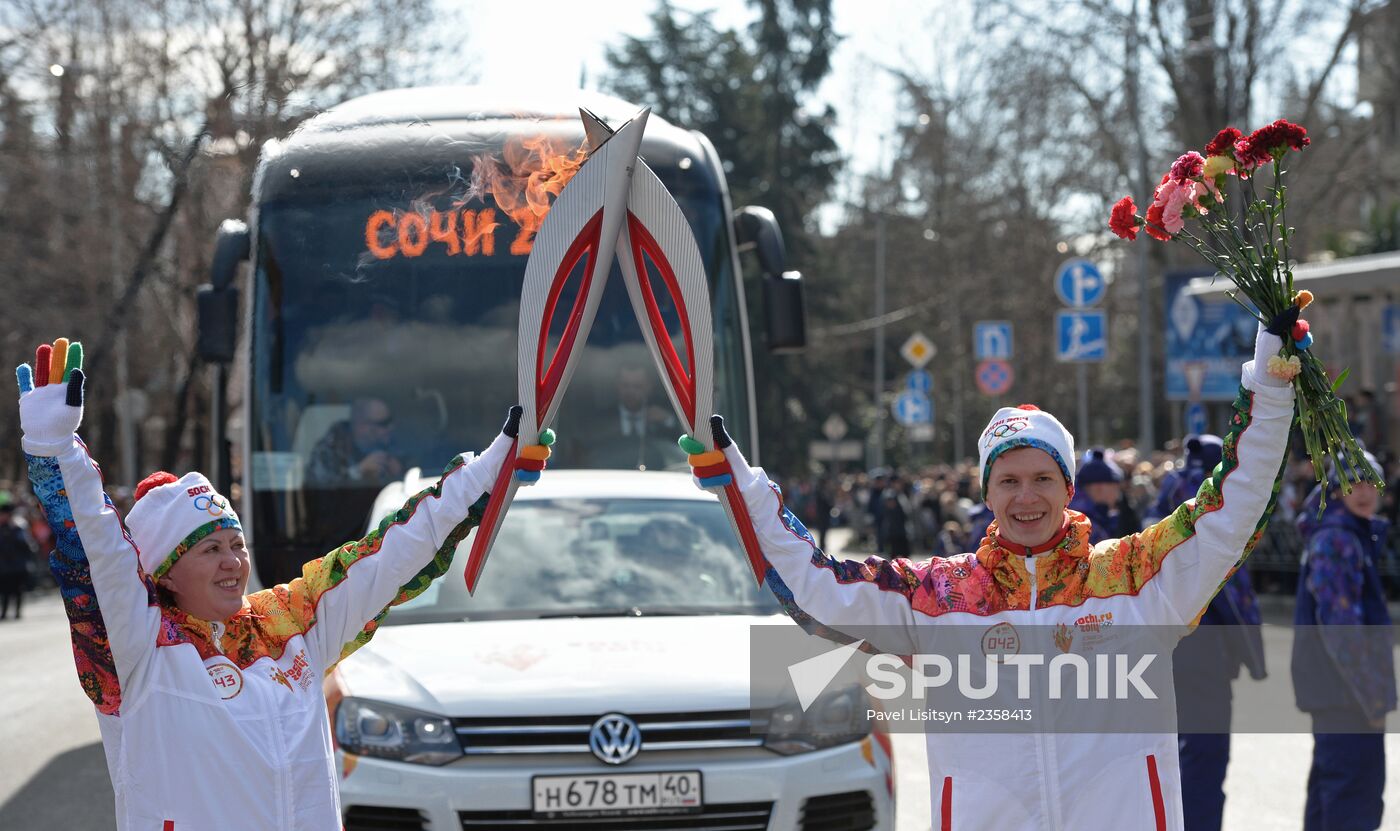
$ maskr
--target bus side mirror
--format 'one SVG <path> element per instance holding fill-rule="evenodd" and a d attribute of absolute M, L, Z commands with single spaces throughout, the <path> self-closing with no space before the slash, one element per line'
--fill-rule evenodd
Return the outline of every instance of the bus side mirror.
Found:
<path fill-rule="evenodd" d="M 199 358 L 208 363 L 230 363 L 235 357 L 239 312 L 239 290 L 232 286 L 220 289 L 209 283 L 199 287 L 197 291 L 198 332 L 197 347 Z"/>
<path fill-rule="evenodd" d="M 737 210 L 734 215 L 739 251 L 755 250 L 763 274 L 777 276 L 783 274 L 786 269 L 786 253 L 781 231 L 774 215 L 769 209 L 757 206 L 746 206 Z"/>
<path fill-rule="evenodd" d="M 228 219 L 222 222 L 218 231 L 215 250 L 211 267 L 210 283 L 215 290 L 223 290 L 232 285 L 240 263 L 247 260 L 250 255 L 250 242 L 247 224 L 240 220 Z"/>
<path fill-rule="evenodd" d="M 224 220 L 219 229 L 210 274 L 210 283 L 199 287 L 197 295 L 198 329 L 197 348 L 200 359 L 210 363 L 226 363 L 232 361 L 235 354 L 239 314 L 239 291 L 233 284 L 240 263 L 249 259 L 250 243 L 247 225 L 239 220 Z"/>
<path fill-rule="evenodd" d="M 763 288 L 766 324 L 767 345 L 770 351 L 776 353 L 789 353 L 804 350 L 806 343 L 804 292 L 801 274 L 796 271 L 787 271 L 779 275 L 764 275 Z"/>
<path fill-rule="evenodd" d="M 781 231 L 774 215 L 770 210 L 756 206 L 747 206 L 736 210 L 734 217 L 739 251 L 753 250 L 757 256 L 762 274 L 767 344 L 770 351 L 776 353 L 796 352 L 806 348 L 803 284 L 800 272 L 786 270 L 786 253 Z"/>

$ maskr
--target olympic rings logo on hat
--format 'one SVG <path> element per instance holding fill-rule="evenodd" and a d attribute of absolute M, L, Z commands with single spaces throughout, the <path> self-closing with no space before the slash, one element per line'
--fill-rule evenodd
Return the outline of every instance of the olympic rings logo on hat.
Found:
<path fill-rule="evenodd" d="M 984 435 L 988 448 L 997 440 L 1012 436 L 1021 431 L 1030 427 L 1030 421 L 1019 419 L 1014 421 L 999 423 L 988 430 Z"/>
<path fill-rule="evenodd" d="M 205 511 L 211 515 L 216 517 L 223 514 L 228 505 L 226 501 L 214 496 L 199 496 L 194 499 L 194 508 Z"/>

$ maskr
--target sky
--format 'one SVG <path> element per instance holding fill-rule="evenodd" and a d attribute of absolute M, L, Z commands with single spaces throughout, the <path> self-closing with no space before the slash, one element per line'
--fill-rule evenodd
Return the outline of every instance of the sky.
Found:
<path fill-rule="evenodd" d="M 833 105 L 838 113 L 837 142 L 848 161 L 847 178 L 875 170 L 882 164 L 882 140 L 894 128 L 895 84 L 877 65 L 905 62 L 929 53 L 934 29 L 926 25 L 931 4 L 925 0 L 833 0 L 835 28 L 845 38 L 834 53 L 832 70 L 813 103 Z M 578 85 L 581 71 L 589 88 L 597 88 L 606 70 L 605 47 L 620 44 L 625 36 L 644 36 L 650 32 L 649 16 L 659 0 L 608 0 L 591 8 L 606 9 L 604 15 L 579 14 L 588 5 L 560 0 L 533 0 L 529 7 L 532 21 L 569 19 L 568 37 L 555 39 L 531 54 L 529 62 L 519 60 L 519 39 L 471 35 L 466 47 L 481 58 L 476 64 L 482 84 L 513 83 L 546 89 Z M 673 0 L 674 7 L 685 10 L 713 10 L 713 21 L 720 27 L 742 27 L 755 17 L 744 0 Z M 519 7 L 512 3 L 479 3 L 471 9 L 471 32 L 504 32 L 518 26 Z"/>

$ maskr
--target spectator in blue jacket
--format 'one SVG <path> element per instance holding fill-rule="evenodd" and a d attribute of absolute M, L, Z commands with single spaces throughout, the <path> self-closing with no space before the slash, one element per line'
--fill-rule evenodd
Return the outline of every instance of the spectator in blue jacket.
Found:
<path fill-rule="evenodd" d="M 1142 531 L 1138 517 L 1126 500 L 1123 486 L 1124 476 L 1122 471 L 1103 448 L 1091 448 L 1085 455 L 1075 475 L 1074 495 L 1067 508 L 1086 514 L 1091 522 L 1090 544 L 1094 545 L 1105 540 L 1116 539 Z"/>
<path fill-rule="evenodd" d="M 1386 714 L 1397 707 L 1392 626 L 1376 564 L 1382 558 L 1388 523 L 1378 518 L 1379 492 L 1369 483 L 1352 484 L 1350 494 L 1342 494 L 1335 471 L 1329 482 L 1326 508 L 1320 519 L 1316 516 L 1321 493 L 1310 496 L 1297 520 L 1306 543 L 1297 596 L 1292 672 L 1297 705 L 1312 716 L 1315 745 L 1307 792 L 1304 831 L 1368 831 L 1381 827 L 1385 773 L 1383 727 Z M 1380 467 L 1368 453 L 1368 459 L 1379 474 Z"/>

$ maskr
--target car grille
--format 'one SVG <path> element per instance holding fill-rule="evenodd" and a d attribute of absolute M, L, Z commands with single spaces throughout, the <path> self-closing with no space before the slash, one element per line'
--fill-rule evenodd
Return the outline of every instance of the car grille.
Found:
<path fill-rule="evenodd" d="M 454 726 L 467 757 L 512 754 L 557 754 L 589 752 L 588 733 L 601 714 L 580 716 L 500 718 L 454 718 Z M 672 750 L 686 751 L 762 747 L 764 738 L 753 734 L 749 710 L 630 715 L 641 732 L 641 752 Z"/>
<path fill-rule="evenodd" d="M 802 808 L 800 831 L 867 831 L 876 825 L 875 808 L 871 794 L 867 790 L 813 797 L 806 800 Z"/>
<path fill-rule="evenodd" d="M 466 811 L 458 813 L 463 831 L 511 831 L 524 828 L 550 828 L 574 831 L 767 831 L 772 802 L 709 804 L 699 813 L 663 816 L 537 819 L 528 811 L 494 811 L 480 812 Z"/>
<path fill-rule="evenodd" d="M 420 811 L 411 809 L 370 806 L 350 806 L 344 811 L 344 831 L 423 831 L 426 826 L 426 819 Z"/>

